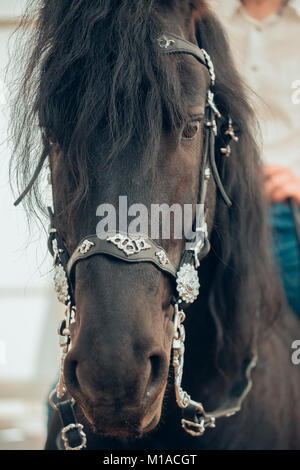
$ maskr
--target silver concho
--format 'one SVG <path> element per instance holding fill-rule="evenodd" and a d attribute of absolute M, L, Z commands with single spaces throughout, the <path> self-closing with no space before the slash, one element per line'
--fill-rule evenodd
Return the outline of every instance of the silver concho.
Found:
<path fill-rule="evenodd" d="M 192 264 L 184 264 L 177 273 L 177 281 L 176 279 L 178 293 L 182 301 L 188 303 L 193 303 L 197 298 L 199 294 L 199 290 L 200 286 L 197 271 Z"/>
<path fill-rule="evenodd" d="M 165 265 L 169 264 L 169 260 L 167 255 L 165 251 L 164 250 L 160 250 L 155 253 L 155 254 L 158 259 L 159 263 L 163 266 L 167 266 Z"/>
<path fill-rule="evenodd" d="M 68 280 L 64 269 L 62 265 L 58 264 L 54 266 L 55 273 L 54 271 L 54 284 L 57 297 L 59 301 L 65 304 L 69 301 Z"/>
<path fill-rule="evenodd" d="M 96 245 L 88 240 L 84 240 L 84 241 L 80 246 L 78 249 L 78 252 L 82 253 L 80 254 L 85 254 L 89 252 L 93 245 L 94 246 Z"/>
<path fill-rule="evenodd" d="M 113 236 L 108 238 L 107 237 L 107 241 L 113 243 L 120 250 L 124 252 L 127 256 L 131 256 L 140 253 L 141 251 L 151 249 L 151 245 L 147 243 L 145 239 L 141 237 L 134 237 L 127 235 L 117 234 Z"/>

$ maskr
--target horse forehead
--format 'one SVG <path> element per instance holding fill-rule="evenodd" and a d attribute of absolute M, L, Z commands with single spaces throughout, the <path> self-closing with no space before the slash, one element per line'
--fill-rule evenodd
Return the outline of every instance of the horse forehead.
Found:
<path fill-rule="evenodd" d="M 171 0 L 173 1 L 165 2 L 159 1 L 158 9 L 161 14 L 161 22 L 165 25 L 166 31 L 171 31 L 185 39 L 196 44 L 195 31 L 195 26 L 200 17 L 207 12 L 208 9 L 206 0 Z"/>

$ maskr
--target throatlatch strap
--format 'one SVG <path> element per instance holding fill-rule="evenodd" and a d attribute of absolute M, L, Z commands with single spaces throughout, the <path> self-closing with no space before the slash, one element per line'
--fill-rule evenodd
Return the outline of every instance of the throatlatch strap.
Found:
<path fill-rule="evenodd" d="M 200 423 L 202 419 L 228 417 L 232 416 L 241 410 L 242 403 L 252 387 L 251 373 L 257 362 L 257 353 L 255 352 L 253 356 L 244 360 L 240 374 L 232 386 L 227 397 L 220 407 L 211 412 L 205 412 L 199 413 L 199 409 L 198 409 L 192 405 L 190 405 L 182 411 L 183 418 L 192 422 Z"/>

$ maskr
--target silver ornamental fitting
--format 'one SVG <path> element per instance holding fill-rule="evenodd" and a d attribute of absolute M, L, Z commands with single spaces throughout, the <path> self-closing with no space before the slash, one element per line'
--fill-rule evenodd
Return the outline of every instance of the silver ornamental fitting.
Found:
<path fill-rule="evenodd" d="M 169 260 L 167 255 L 165 251 L 164 250 L 160 250 L 156 252 L 155 251 L 156 258 L 157 256 L 159 263 L 163 266 L 167 266 L 165 265 L 169 264 Z"/>
<path fill-rule="evenodd" d="M 94 243 L 89 241 L 90 240 L 84 240 L 83 242 L 78 249 L 78 252 L 82 253 L 80 254 L 85 254 L 89 252 L 92 247 L 96 245 Z"/>
<path fill-rule="evenodd" d="M 172 39 L 169 39 L 165 34 L 158 39 L 158 43 L 161 48 L 167 49 L 174 45 L 175 43 L 176 42 Z"/>
<path fill-rule="evenodd" d="M 87 440 L 86 435 L 83 430 L 83 425 L 79 423 L 72 423 L 62 429 L 61 434 L 65 447 L 66 450 L 81 450 L 85 448 L 87 443 Z M 70 430 L 76 429 L 77 428 L 78 429 L 80 437 L 81 437 L 81 444 L 76 447 L 71 447 L 69 443 L 68 437 L 67 435 Z"/>
<path fill-rule="evenodd" d="M 128 235 L 124 235 L 119 233 L 113 236 L 106 239 L 107 242 L 110 242 L 115 245 L 118 249 L 122 251 L 128 256 L 136 255 L 142 251 L 151 249 L 151 245 L 145 240 L 147 239 L 140 236 L 136 237 Z"/>
<path fill-rule="evenodd" d="M 57 297 L 59 301 L 65 304 L 69 301 L 70 296 L 69 298 L 68 280 L 64 269 L 62 265 L 60 264 L 54 266 L 54 284 Z"/>
<path fill-rule="evenodd" d="M 55 237 L 52 242 L 52 246 L 54 255 L 54 265 L 55 265 L 60 256 L 61 253 L 63 253 L 63 250 L 58 248 L 58 245 L 57 240 Z M 48 232 L 51 233 L 55 233 L 56 231 L 56 229 L 52 229 Z"/>
<path fill-rule="evenodd" d="M 209 72 L 211 80 L 211 85 L 214 86 L 215 84 L 216 77 L 213 63 L 210 56 L 205 49 L 202 48 L 201 50 L 205 58 L 206 62 Z"/>
<path fill-rule="evenodd" d="M 177 291 L 182 301 L 186 303 L 193 303 L 197 298 L 199 294 L 199 289 L 200 287 L 198 275 L 197 271 L 193 265 L 189 264 L 184 264 L 177 273 L 177 281 L 176 279 L 177 287 Z"/>

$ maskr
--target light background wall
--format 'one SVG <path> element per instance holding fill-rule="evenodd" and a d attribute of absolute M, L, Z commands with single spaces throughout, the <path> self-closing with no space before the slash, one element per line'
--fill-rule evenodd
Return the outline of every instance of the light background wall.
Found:
<path fill-rule="evenodd" d="M 0 15 L 1 19 L 6 18 L 10 18 L 8 19 L 15 18 L 21 15 L 24 10 L 24 8 L 26 4 L 26 0 L 1 0 L 0 3 Z"/>
<path fill-rule="evenodd" d="M 1 249 L 0 262 L 0 449 L 36 449 L 42 447 L 46 429 L 46 404 L 48 391 L 55 378 L 58 366 L 58 351 L 56 333 L 58 319 L 62 313 L 54 295 L 53 288 L 51 259 L 47 252 L 45 233 L 32 222 L 30 233 L 23 207 L 13 207 L 14 198 L 9 184 L 8 171 L 8 164 L 11 153 L 11 145 L 7 140 L 7 129 L 9 114 L 9 103 L 5 71 L 9 58 L 8 51 L 12 44 L 11 36 L 25 5 L 26 0 L 0 0 L 0 245 Z"/>

